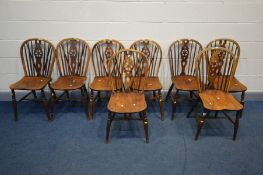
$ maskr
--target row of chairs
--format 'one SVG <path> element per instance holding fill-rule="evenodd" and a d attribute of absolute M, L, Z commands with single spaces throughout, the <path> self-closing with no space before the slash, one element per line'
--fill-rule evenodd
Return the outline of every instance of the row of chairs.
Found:
<path fill-rule="evenodd" d="M 12 97 L 15 120 L 17 120 L 17 103 L 15 90 L 29 90 L 30 92 L 18 101 L 24 100 L 31 94 L 37 99 L 36 91 L 41 91 L 42 100 L 49 121 L 52 121 L 54 117 L 54 106 L 57 101 L 62 99 L 64 95 L 70 100 L 70 91 L 75 90 L 80 90 L 82 96 L 81 100 L 89 119 L 93 119 L 93 113 L 94 103 L 100 96 L 100 92 L 107 91 L 113 91 L 108 104 L 108 122 L 106 131 L 106 141 L 109 142 L 110 127 L 113 120 L 129 120 L 134 119 L 143 121 L 145 130 L 146 142 L 149 142 L 148 131 L 148 121 L 146 115 L 146 109 L 147 107 L 144 95 L 144 91 L 153 91 L 153 99 L 156 99 L 159 105 L 162 120 L 164 119 L 162 93 L 161 95 L 162 86 L 158 76 L 162 59 L 162 50 L 160 46 L 157 42 L 150 40 L 139 40 L 133 43 L 129 49 L 125 49 L 123 45 L 119 41 L 106 39 L 99 41 L 90 49 L 89 45 L 83 40 L 75 38 L 68 38 L 63 40 L 58 43 L 56 49 L 49 40 L 33 38 L 22 43 L 20 52 L 25 76 L 17 82 L 9 86 L 12 92 Z M 209 116 L 211 111 L 216 111 L 216 117 L 219 110 L 234 124 L 234 132 L 233 139 L 235 139 L 239 123 L 239 118 L 242 112 L 246 87 L 234 77 L 240 53 L 240 48 L 237 42 L 229 39 L 217 39 L 210 42 L 204 50 L 198 41 L 191 39 L 183 39 L 173 42 L 169 48 L 168 53 L 169 62 L 172 80 L 172 84 L 165 99 L 168 100 L 170 96 L 172 100 L 172 118 L 173 120 L 179 91 L 189 91 L 191 97 L 195 96 L 201 99 L 204 107 L 204 111 L 202 116 L 198 118 L 198 125 L 195 139 L 197 139 L 199 135 L 205 119 Z M 89 86 L 90 90 L 90 96 L 85 84 L 90 58 L 91 57 L 95 77 Z M 58 70 L 60 75 L 58 79 L 51 83 L 51 76 L 55 60 L 56 59 Z M 228 92 L 242 92 L 240 103 Z M 238 111 L 235 121 L 224 111 Z M 51 91 L 51 99 L 46 98 L 44 89 L 48 85 Z M 135 118 L 130 114 L 139 112 L 139 118 Z M 117 117 L 119 113 L 124 113 L 125 118 Z M 174 95 L 171 93 L 174 86 L 176 90 Z M 63 91 L 58 97 L 56 91 Z M 98 93 L 94 97 L 94 92 Z M 89 111 L 88 108 L 88 99 L 89 101 Z"/>

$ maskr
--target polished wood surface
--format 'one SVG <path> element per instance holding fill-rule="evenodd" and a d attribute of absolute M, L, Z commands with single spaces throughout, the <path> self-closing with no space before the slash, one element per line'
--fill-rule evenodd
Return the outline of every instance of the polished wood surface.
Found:
<path fill-rule="evenodd" d="M 91 83 L 89 87 L 90 87 L 90 89 L 98 91 L 110 91 L 112 90 L 111 83 L 109 77 L 102 76 L 104 77 L 94 77 L 94 79 Z"/>
<path fill-rule="evenodd" d="M 44 88 L 51 80 L 51 78 L 45 77 L 24 77 L 18 81 L 14 83 L 9 86 L 11 88 L 9 89 L 20 90 L 40 90 Z"/>
<path fill-rule="evenodd" d="M 130 92 L 131 93 L 116 93 L 110 97 L 109 103 L 108 104 L 108 108 L 111 112 L 120 113 L 134 113 L 144 111 L 147 107 L 144 94 L 142 94 Z"/>
<path fill-rule="evenodd" d="M 242 92 L 247 90 L 247 87 L 242 83 L 235 77 L 234 77 L 230 83 L 229 88 L 229 92 Z"/>
<path fill-rule="evenodd" d="M 146 91 L 159 90 L 161 90 L 162 89 L 162 85 L 159 79 L 159 77 L 148 77 L 146 80 L 144 87 L 145 92 Z"/>
<path fill-rule="evenodd" d="M 196 78 L 196 76 L 186 75 L 184 76 L 177 76 L 173 77 L 172 82 L 173 80 L 173 84 L 174 84 L 176 89 L 178 90 L 189 91 L 197 91 L 198 89 L 198 84 Z"/>
<path fill-rule="evenodd" d="M 230 93 L 225 92 L 218 90 L 207 90 L 200 93 L 199 94 L 200 97 L 203 104 L 206 109 L 213 110 L 231 110 L 235 111 L 240 110 L 243 108 L 243 104 L 242 106 L 239 101 L 235 99 L 233 95 Z"/>
<path fill-rule="evenodd" d="M 73 90 L 81 88 L 85 83 L 86 79 L 86 77 L 74 76 L 62 76 L 64 77 L 59 77 L 55 82 L 51 84 L 51 88 L 55 90 Z"/>

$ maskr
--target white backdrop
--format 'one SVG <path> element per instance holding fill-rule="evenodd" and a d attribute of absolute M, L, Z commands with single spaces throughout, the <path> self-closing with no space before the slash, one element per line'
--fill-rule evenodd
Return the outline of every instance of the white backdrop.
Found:
<path fill-rule="evenodd" d="M 170 79 L 167 58 L 167 50 L 172 41 L 182 38 L 193 38 L 199 41 L 204 45 L 214 38 L 223 37 L 227 37 L 237 40 L 241 46 L 241 58 L 238 67 L 237 76 L 241 81 L 247 85 L 250 92 L 263 92 L 263 0 L 171 0 L 111 0 L 109 1 L 101 0 L 0 0 L 0 92 L 9 91 L 9 84 L 19 79 L 23 74 L 22 68 L 19 56 L 19 48 L 23 40 L 33 37 L 40 37 L 50 39 L 55 45 L 60 40 L 67 37 L 78 37 L 87 40 L 91 47 L 97 40 L 107 38 L 120 40 L 127 48 L 134 40 L 148 38 L 155 40 L 162 46 L 164 59 L 163 60 L 160 75 L 165 90 L 170 86 Z M 92 68 L 88 72 L 92 76 Z"/>

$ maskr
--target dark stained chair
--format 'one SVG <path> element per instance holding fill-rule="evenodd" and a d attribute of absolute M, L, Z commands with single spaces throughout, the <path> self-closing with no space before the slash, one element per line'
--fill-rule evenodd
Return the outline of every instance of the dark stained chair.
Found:
<path fill-rule="evenodd" d="M 199 96 L 201 100 L 203 108 L 203 112 L 201 117 L 199 117 L 197 121 L 198 125 L 195 138 L 197 140 L 199 136 L 202 126 L 204 125 L 205 119 L 210 118 L 218 118 L 216 117 L 210 117 L 209 115 L 212 110 L 217 112 L 221 111 L 224 115 L 234 126 L 233 140 L 235 140 L 239 126 L 239 120 L 243 105 L 239 103 L 229 91 L 230 85 L 233 79 L 235 71 L 237 64 L 237 58 L 232 52 L 227 49 L 221 47 L 211 48 L 211 47 L 205 49 L 200 53 L 196 59 L 196 72 L 199 92 Z M 236 111 L 236 115 L 235 120 L 229 115 L 228 111 Z"/>
<path fill-rule="evenodd" d="M 111 125 L 113 121 L 134 120 L 141 120 L 143 123 L 145 132 L 146 142 L 147 143 L 149 142 L 148 129 L 148 122 L 146 114 L 147 105 L 145 99 L 144 93 L 144 89 L 146 78 L 148 74 L 148 61 L 146 56 L 141 52 L 129 49 L 122 50 L 113 55 L 110 65 L 111 69 L 111 73 L 109 75 L 112 85 L 112 93 L 108 105 L 108 118 L 106 132 L 106 143 L 109 143 L 109 138 Z M 133 116 L 138 112 L 139 117 Z M 124 117 L 118 116 L 121 115 L 124 114 Z"/>
<path fill-rule="evenodd" d="M 108 63 L 109 59 L 113 56 L 113 54 L 123 49 L 125 49 L 124 48 L 123 44 L 116 40 L 105 39 L 97 42 L 95 44 L 92 49 L 92 53 L 91 55 L 93 68 L 95 76 L 93 80 L 90 85 L 90 91 L 91 89 L 90 96 L 90 100 L 89 105 L 90 103 L 90 108 L 89 112 L 90 118 L 93 118 L 93 109 L 94 103 L 97 98 L 100 98 L 100 92 L 106 91 L 110 91 L 112 90 L 111 85 L 109 80 L 109 76 Z M 94 91 L 98 92 L 98 94 L 94 99 Z"/>
<path fill-rule="evenodd" d="M 240 55 L 240 48 L 239 44 L 235 41 L 231 39 L 223 38 L 218 38 L 208 43 L 206 47 L 222 47 L 227 49 L 231 51 L 237 58 L 237 62 L 239 61 Z M 240 103 L 243 105 L 244 105 L 245 95 L 245 93 L 247 89 L 247 87 L 243 84 L 234 76 L 234 77 L 230 84 L 229 88 L 229 92 L 234 93 L 241 93 Z M 239 116 L 242 116 L 242 112 L 241 115 Z"/>
<path fill-rule="evenodd" d="M 133 43 L 130 47 L 130 49 L 138 50 L 139 51 L 145 54 L 149 60 L 149 67 L 148 76 L 145 85 L 144 90 L 145 92 L 150 91 L 154 92 L 153 93 L 153 99 L 156 99 L 158 103 L 160 111 L 161 119 L 162 120 L 164 120 L 163 103 L 161 91 L 162 89 L 162 85 L 158 76 L 162 59 L 162 50 L 160 45 L 156 42 L 152 40 L 144 39 L 146 40 L 138 40 Z M 157 92 L 158 94 L 155 93 Z"/>
<path fill-rule="evenodd" d="M 175 117 L 176 109 L 177 98 L 179 94 L 180 91 L 186 91 L 190 93 L 191 99 L 193 96 L 193 92 L 198 91 L 197 80 L 196 82 L 195 71 L 195 59 L 198 54 L 202 51 L 202 45 L 197 41 L 193 39 L 180 39 L 182 40 L 177 40 L 172 43 L 169 48 L 168 52 L 168 56 L 172 83 L 170 87 L 165 100 L 167 101 L 169 97 L 172 99 L 172 119 L 176 118 Z M 176 90 L 175 95 L 171 94 L 174 86 Z"/>
<path fill-rule="evenodd" d="M 12 98 L 14 114 L 14 117 L 16 121 L 18 120 L 17 107 L 17 103 L 15 91 L 18 90 L 23 90 L 30 91 L 28 94 L 21 98 L 18 102 L 23 100 L 27 100 L 26 98 L 31 94 L 33 94 L 35 100 L 38 100 L 37 96 L 36 91 L 41 91 L 41 99 L 43 102 L 46 113 L 47 113 L 48 121 L 52 121 L 52 118 L 49 112 L 49 108 L 48 101 L 46 97 L 44 89 L 50 82 L 55 59 L 54 54 L 55 49 L 52 43 L 44 39 L 33 38 L 27 40 L 23 42 L 20 48 L 20 54 L 22 62 L 24 73 L 24 77 L 18 81 L 10 85 L 10 87 L 12 94 Z"/>
<path fill-rule="evenodd" d="M 54 116 L 54 106 L 56 101 L 61 100 L 64 95 L 67 94 L 67 100 L 73 100 L 70 97 L 70 91 L 80 90 L 81 94 L 81 100 L 86 113 L 88 119 L 88 94 L 85 83 L 87 77 L 86 76 L 88 68 L 90 57 L 90 48 L 87 42 L 81 39 L 75 38 L 68 38 L 64 39 L 58 43 L 55 51 L 56 55 L 56 59 L 57 65 L 59 72 L 59 77 L 55 82 L 50 85 L 51 93 L 51 115 Z M 59 91 L 63 93 L 57 98 L 55 91 Z M 73 99 L 76 100 L 78 99 Z"/>

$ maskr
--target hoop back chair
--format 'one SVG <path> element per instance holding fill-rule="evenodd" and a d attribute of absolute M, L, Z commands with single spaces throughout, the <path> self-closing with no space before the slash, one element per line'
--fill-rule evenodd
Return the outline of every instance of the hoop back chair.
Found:
<path fill-rule="evenodd" d="M 191 99 L 194 91 L 198 91 L 197 80 L 196 82 L 195 71 L 195 61 L 196 57 L 202 50 L 202 45 L 197 41 L 193 39 L 180 39 L 182 40 L 177 40 L 172 43 L 169 48 L 168 52 L 168 56 L 172 83 L 169 89 L 165 100 L 167 101 L 170 96 L 172 100 L 172 119 L 174 119 L 176 111 L 177 95 L 178 97 L 179 91 L 186 91 L 190 92 Z M 175 87 L 176 91 L 175 95 L 173 97 L 172 93 L 173 87 Z"/>
<path fill-rule="evenodd" d="M 196 62 L 196 74 L 198 85 L 199 92 L 199 96 L 202 102 L 204 111 L 202 115 L 198 120 L 198 125 L 196 134 L 195 139 L 197 140 L 200 133 L 202 127 L 206 118 L 209 118 L 209 113 L 212 111 L 222 111 L 225 117 L 234 125 L 234 129 L 233 140 L 237 139 L 236 138 L 237 132 L 239 125 L 239 119 L 243 106 L 235 99 L 231 93 L 229 93 L 229 88 L 234 75 L 237 63 L 237 58 L 232 52 L 225 48 L 219 47 L 214 48 L 207 48 L 202 51 L 197 57 Z M 236 116 L 234 121 L 226 111 L 236 111 Z"/>
<path fill-rule="evenodd" d="M 23 42 L 20 48 L 20 55 L 23 67 L 24 73 L 24 77 L 18 81 L 10 85 L 10 87 L 12 94 L 12 100 L 14 113 L 14 117 L 16 121 L 18 120 L 17 107 L 17 103 L 16 99 L 15 90 L 26 90 L 30 92 L 23 97 L 17 102 L 24 100 L 28 100 L 26 98 L 31 94 L 33 94 L 35 100 L 37 100 L 37 96 L 36 91 L 41 91 L 41 99 L 43 102 L 46 113 L 47 113 L 48 121 L 51 121 L 52 119 L 49 113 L 49 107 L 47 99 L 44 90 L 46 86 L 51 80 L 51 76 L 54 64 L 55 59 L 54 54 L 55 49 L 52 43 L 47 40 L 43 39 L 36 38 L 32 38 L 27 40 Z"/>
<path fill-rule="evenodd" d="M 152 91 L 153 93 L 153 99 L 156 99 L 158 103 L 160 111 L 161 119 L 162 120 L 164 120 L 163 106 L 162 93 L 161 95 L 162 85 L 158 77 L 162 59 L 162 50 L 160 45 L 156 42 L 152 40 L 144 39 L 146 40 L 138 40 L 133 43 L 130 47 L 130 49 L 136 50 L 141 52 L 145 54 L 149 60 L 149 67 L 148 76 L 145 85 L 144 90 L 147 91 Z M 156 92 L 158 92 L 158 95 L 156 95 Z"/>
<path fill-rule="evenodd" d="M 208 43 L 206 47 L 222 47 L 227 49 L 231 51 L 237 58 L 237 62 L 239 61 L 240 55 L 240 48 L 239 44 L 235 41 L 231 39 L 223 38 L 218 38 Z M 245 96 L 245 92 L 247 89 L 247 87 L 243 84 L 234 76 L 234 77 L 231 83 L 229 88 L 229 92 L 234 93 L 241 92 L 241 95 L 240 102 L 243 106 L 244 104 Z M 242 114 L 241 115 L 242 117 Z"/>
<path fill-rule="evenodd" d="M 55 51 L 56 55 L 56 60 L 59 73 L 59 78 L 53 83 L 50 86 L 52 98 L 51 99 L 52 108 L 51 114 L 53 115 L 53 109 L 55 104 L 54 101 L 61 100 L 64 95 L 67 94 L 67 100 L 70 100 L 69 91 L 79 90 L 81 91 L 82 101 L 83 105 L 88 117 L 88 104 L 87 102 L 88 98 L 88 94 L 85 83 L 88 66 L 90 58 L 90 48 L 87 42 L 81 39 L 75 38 L 66 38 L 58 43 Z M 63 93 L 57 98 L 55 91 L 62 91 Z"/>
<path fill-rule="evenodd" d="M 96 96 L 94 99 L 94 91 L 97 91 L 98 93 L 97 97 L 99 98 L 100 96 L 100 92 L 103 91 L 111 91 L 111 84 L 109 80 L 109 61 L 113 54 L 123 49 L 124 49 L 124 47 L 122 43 L 116 40 L 105 39 L 99 41 L 93 46 L 91 55 L 93 68 L 95 76 L 94 79 L 90 85 L 91 92 L 90 93 L 90 108 L 89 112 L 90 118 L 93 118 L 93 104 L 96 98 Z"/>
<path fill-rule="evenodd" d="M 143 122 L 145 132 L 146 142 L 147 143 L 149 142 L 148 131 L 148 122 L 146 114 L 147 105 L 145 99 L 144 92 L 144 88 L 146 79 L 148 72 L 148 61 L 146 56 L 141 52 L 129 49 L 125 49 L 127 50 L 122 50 L 116 53 L 112 56 L 110 65 L 111 69 L 111 73 L 108 75 L 111 80 L 112 88 L 112 93 L 108 105 L 108 119 L 106 131 L 106 143 L 110 142 L 109 141 L 110 129 L 112 121 L 117 120 L 142 120 Z M 139 113 L 139 119 L 132 116 L 133 113 Z M 124 114 L 124 118 L 115 117 L 116 114 Z"/>

